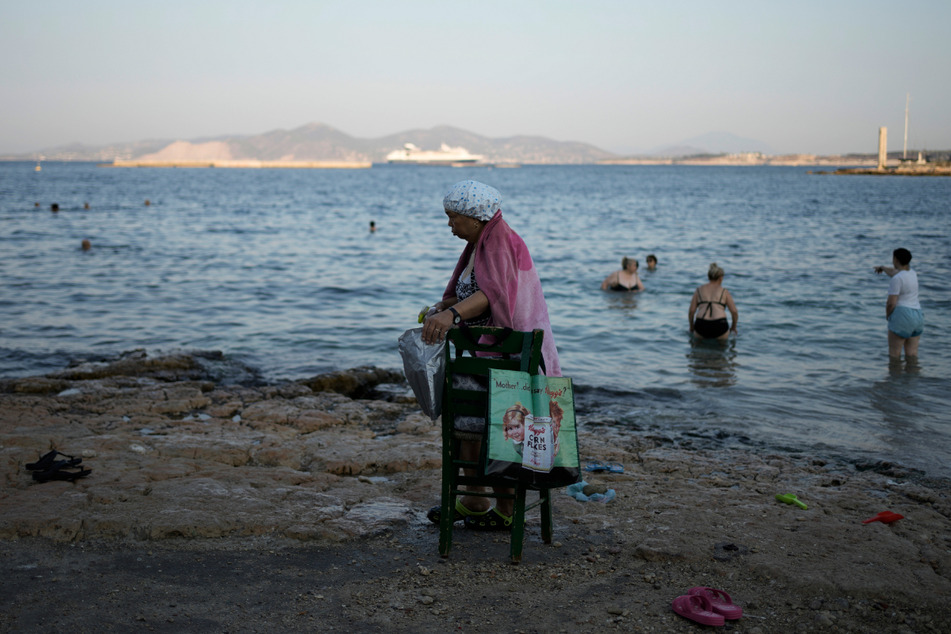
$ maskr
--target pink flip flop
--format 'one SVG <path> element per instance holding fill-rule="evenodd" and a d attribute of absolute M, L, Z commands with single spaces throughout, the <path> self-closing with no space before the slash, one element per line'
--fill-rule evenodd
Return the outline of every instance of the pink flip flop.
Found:
<path fill-rule="evenodd" d="M 721 615 L 726 619 L 735 620 L 742 617 L 742 608 L 732 602 L 731 597 L 725 592 L 721 590 L 708 587 L 694 587 L 687 591 L 689 595 L 705 597 L 711 605 L 714 612 Z"/>
<path fill-rule="evenodd" d="M 713 607 L 709 599 L 705 596 L 693 594 L 689 594 L 678 597 L 673 601 L 672 606 L 673 610 L 679 615 L 694 621 L 705 625 L 720 626 L 724 625 L 724 616 L 713 611 Z"/>
<path fill-rule="evenodd" d="M 864 520 L 861 523 L 866 524 L 878 521 L 885 524 L 889 524 L 904 518 L 902 515 L 889 511 L 883 511 L 872 517 Z"/>

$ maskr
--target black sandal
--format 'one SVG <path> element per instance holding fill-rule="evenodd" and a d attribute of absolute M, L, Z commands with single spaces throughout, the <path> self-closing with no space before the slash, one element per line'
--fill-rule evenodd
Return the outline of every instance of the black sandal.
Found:
<path fill-rule="evenodd" d="M 71 461 L 60 461 L 53 464 L 50 469 L 43 471 L 35 470 L 32 475 L 33 479 L 39 482 L 46 482 L 55 480 L 72 482 L 79 478 L 89 475 L 93 471 L 90 469 L 84 469 L 68 463 Z"/>
<path fill-rule="evenodd" d="M 32 471 L 47 471 L 54 467 L 56 456 L 62 456 L 68 459 L 64 461 L 59 461 L 72 466 L 78 465 L 82 462 L 82 458 L 76 458 L 62 453 L 56 450 L 52 450 L 43 456 L 37 461 L 33 463 L 29 463 L 25 465 L 25 469 Z"/>
<path fill-rule="evenodd" d="M 509 531 L 513 522 L 513 518 L 504 516 L 494 507 L 484 514 L 476 516 L 469 516 L 465 518 L 465 527 L 468 529 L 482 531 Z"/>

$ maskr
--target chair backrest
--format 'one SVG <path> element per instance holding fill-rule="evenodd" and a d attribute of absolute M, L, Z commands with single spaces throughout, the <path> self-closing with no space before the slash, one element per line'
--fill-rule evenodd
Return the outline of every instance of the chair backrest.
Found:
<path fill-rule="evenodd" d="M 488 399 L 486 390 L 469 389 L 454 386 L 453 375 L 462 374 L 477 377 L 477 381 L 488 384 L 489 370 L 493 368 L 514 370 L 537 374 L 542 361 L 542 345 L 544 331 L 537 329 L 531 332 L 515 331 L 507 328 L 487 327 L 464 327 L 451 329 L 447 334 L 445 385 L 443 399 L 443 424 L 451 423 L 455 416 L 486 416 Z"/>
<path fill-rule="evenodd" d="M 446 336 L 446 380 L 443 395 L 443 424 L 450 423 L 457 416 L 486 416 L 488 401 L 488 392 L 481 390 L 454 386 L 453 375 L 464 374 L 475 377 L 478 382 L 488 385 L 489 369 L 516 370 L 536 375 L 542 360 L 542 338 L 546 335 L 542 329 L 530 332 L 485 326 L 470 326 L 450 329 Z"/>

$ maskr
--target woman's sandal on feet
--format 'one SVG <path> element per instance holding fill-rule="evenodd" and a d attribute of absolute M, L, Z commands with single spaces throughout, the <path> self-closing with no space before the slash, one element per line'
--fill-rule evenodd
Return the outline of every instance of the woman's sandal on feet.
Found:
<path fill-rule="evenodd" d="M 465 526 L 467 529 L 483 531 L 507 531 L 511 529 L 513 518 L 504 516 L 494 507 L 488 511 L 480 515 L 472 515 L 465 518 Z"/>
<path fill-rule="evenodd" d="M 454 511 L 453 522 L 461 521 L 470 516 L 484 516 L 488 511 L 473 511 L 464 506 L 460 500 L 456 500 L 456 503 Z M 441 504 L 431 508 L 427 514 L 427 518 L 433 523 L 439 525 L 441 516 Z"/>

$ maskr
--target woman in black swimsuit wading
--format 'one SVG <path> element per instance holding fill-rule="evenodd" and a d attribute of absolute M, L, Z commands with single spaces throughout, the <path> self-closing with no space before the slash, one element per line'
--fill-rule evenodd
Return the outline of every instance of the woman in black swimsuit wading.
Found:
<path fill-rule="evenodd" d="M 622 260 L 622 269 L 615 272 L 607 276 L 601 284 L 601 290 L 623 291 L 621 292 L 644 291 L 644 286 L 638 274 L 639 263 L 636 259 L 625 257 Z"/>
<path fill-rule="evenodd" d="M 698 339 L 726 339 L 730 331 L 737 333 L 738 312 L 729 290 L 722 287 L 724 272 L 715 262 L 709 266 L 708 275 L 709 282 L 697 288 L 692 297 L 688 315 L 689 331 Z M 727 308 L 731 314 L 732 326 L 728 325 L 726 314 Z"/>

